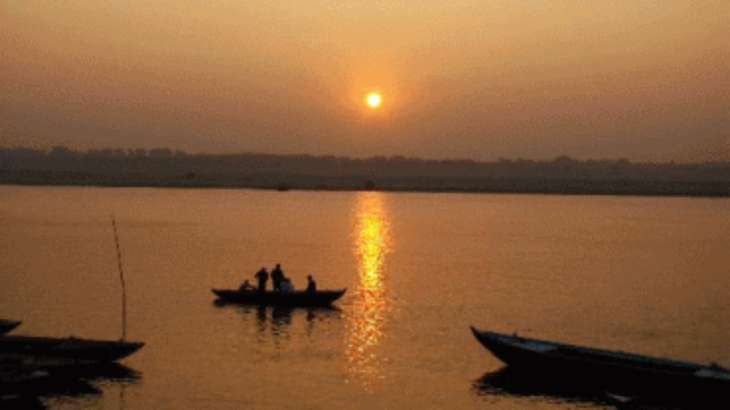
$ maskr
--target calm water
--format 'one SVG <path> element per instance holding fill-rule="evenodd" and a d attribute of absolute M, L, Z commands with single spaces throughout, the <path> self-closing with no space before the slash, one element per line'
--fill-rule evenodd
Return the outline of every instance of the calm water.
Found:
<path fill-rule="evenodd" d="M 128 289 L 128 338 L 145 341 L 148 346 L 122 363 L 139 377 L 92 381 L 97 392 L 43 399 L 52 408 L 196 409 L 271 408 L 606 408 L 600 402 L 508 388 L 502 394 L 477 383 L 484 375 L 498 371 L 503 366 L 471 337 L 468 326 L 657 355 L 730 366 L 730 201 L 723 199 L 493 195 L 286 192 L 208 190 L 0 187 L 0 317 L 24 319 L 20 333 L 105 338 L 120 337 L 120 290 L 109 214 L 117 215 Z M 309 272 L 314 274 L 321 288 L 349 288 L 336 310 L 292 310 L 221 307 L 214 305 L 210 287 L 234 287 L 258 269 L 279 262 L 300 288 Z"/>

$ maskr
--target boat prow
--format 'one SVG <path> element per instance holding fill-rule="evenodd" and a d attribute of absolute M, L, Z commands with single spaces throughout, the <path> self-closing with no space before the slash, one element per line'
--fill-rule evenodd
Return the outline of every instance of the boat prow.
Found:
<path fill-rule="evenodd" d="M 8 333 L 19 326 L 22 322 L 23 321 L 19 321 L 0 319 L 0 335 L 4 335 L 4 334 Z"/>

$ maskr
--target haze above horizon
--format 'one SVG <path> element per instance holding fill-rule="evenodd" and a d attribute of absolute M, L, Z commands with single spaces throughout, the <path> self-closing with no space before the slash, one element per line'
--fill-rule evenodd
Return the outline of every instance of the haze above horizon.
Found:
<path fill-rule="evenodd" d="M 566 155 L 577 158 L 625 158 L 642 161 L 730 160 L 730 3 L 725 1 L 557 2 L 472 1 L 374 2 L 316 0 L 300 4 L 276 4 L 260 1 L 98 3 L 89 1 L 55 3 L 11 0 L 0 4 L 0 146 L 67 146 L 85 149 L 117 146 L 126 148 L 167 146 L 193 152 L 262 152 L 364 157 L 373 155 L 494 160 L 501 157 L 543 159 Z M 367 103 L 371 95 L 378 95 L 377 110 Z"/>

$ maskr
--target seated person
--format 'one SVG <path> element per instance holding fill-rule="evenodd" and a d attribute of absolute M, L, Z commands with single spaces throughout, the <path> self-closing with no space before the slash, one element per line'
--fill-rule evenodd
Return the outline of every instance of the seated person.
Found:
<path fill-rule="evenodd" d="M 309 293 L 315 293 L 316 291 L 316 283 L 314 280 L 312 275 L 311 274 L 307 276 L 307 278 L 308 282 L 306 290 Z"/>
<path fill-rule="evenodd" d="M 280 286 L 280 290 L 282 294 L 291 293 L 295 290 L 293 285 L 290 279 L 288 278 L 284 278 L 281 283 Z"/>
<path fill-rule="evenodd" d="M 241 292 L 245 292 L 254 291 L 256 288 L 250 284 L 249 280 L 247 278 L 241 285 L 239 288 L 240 293 Z"/>

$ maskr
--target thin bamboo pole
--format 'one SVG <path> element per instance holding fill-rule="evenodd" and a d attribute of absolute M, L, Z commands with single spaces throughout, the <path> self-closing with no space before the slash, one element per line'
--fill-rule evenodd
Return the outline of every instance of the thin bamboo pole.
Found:
<path fill-rule="evenodd" d="M 118 268 L 122 291 L 122 336 L 121 340 L 124 341 L 126 340 L 126 287 L 124 277 L 122 261 L 122 257 L 117 228 L 115 219 L 113 215 L 111 217 L 114 234 L 118 263 Z"/>

